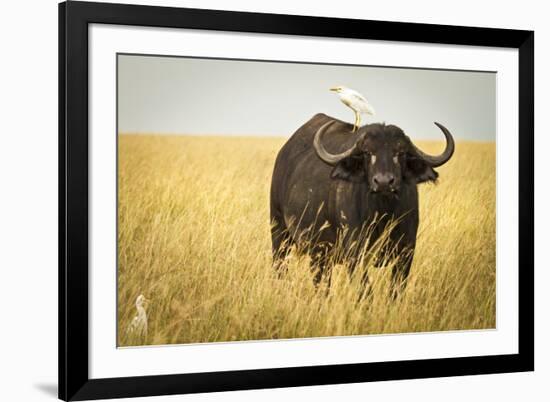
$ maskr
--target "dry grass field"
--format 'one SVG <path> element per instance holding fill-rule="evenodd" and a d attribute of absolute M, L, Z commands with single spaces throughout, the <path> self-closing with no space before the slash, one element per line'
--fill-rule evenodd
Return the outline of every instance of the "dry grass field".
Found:
<path fill-rule="evenodd" d="M 416 253 L 407 288 L 397 300 L 391 301 L 389 294 L 389 269 L 370 270 L 372 291 L 368 298 L 362 298 L 360 281 L 349 276 L 343 266 L 335 266 L 330 290 L 314 287 L 306 258 L 292 255 L 287 274 L 278 279 L 271 266 L 269 191 L 274 160 L 284 138 L 252 138 L 119 135 L 118 285 L 118 346 L 329 336 L 495 328 L 495 310 L 495 143 L 458 143 L 455 155 L 448 164 L 438 169 L 440 176 L 438 185 L 420 185 L 420 225 Z M 137 339 L 127 336 L 126 329 L 136 312 L 134 304 L 139 293 L 150 299 L 147 336 Z M 442 150 L 443 143 L 416 142 L 424 151 L 436 153 Z"/>

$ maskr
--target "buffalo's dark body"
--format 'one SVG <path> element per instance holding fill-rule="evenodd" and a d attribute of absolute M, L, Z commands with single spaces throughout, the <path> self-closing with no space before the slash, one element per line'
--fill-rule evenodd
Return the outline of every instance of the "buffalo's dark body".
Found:
<path fill-rule="evenodd" d="M 369 245 L 373 243 L 391 219 L 395 224 L 390 236 L 393 251 L 404 256 L 401 263 L 394 268 L 393 277 L 406 278 L 411 266 L 419 221 L 417 184 L 422 181 L 435 180 L 438 174 L 430 168 L 427 176 L 423 180 L 412 174 L 400 177 L 399 193 L 373 192 L 366 172 L 368 161 L 363 167 L 361 157 L 345 159 L 333 167 L 320 159 L 313 146 L 315 134 L 326 122 L 334 121 L 324 135 L 323 144 L 330 153 L 338 153 L 350 148 L 358 138 L 350 133 L 352 125 L 332 118 L 323 114 L 318 114 L 297 130 L 279 151 L 275 164 L 272 180 L 270 205 L 272 226 L 272 242 L 275 265 L 285 257 L 292 245 L 297 245 L 300 250 L 301 243 L 308 242 L 307 247 L 302 248 L 310 253 L 313 263 L 319 268 L 317 280 L 326 268 L 326 264 L 339 235 L 346 252 L 350 268 L 354 269 L 360 253 L 365 251 L 365 230 L 367 225 L 371 231 Z M 373 124 L 372 131 L 384 126 Z M 362 131 L 369 130 L 369 126 L 364 126 Z"/>

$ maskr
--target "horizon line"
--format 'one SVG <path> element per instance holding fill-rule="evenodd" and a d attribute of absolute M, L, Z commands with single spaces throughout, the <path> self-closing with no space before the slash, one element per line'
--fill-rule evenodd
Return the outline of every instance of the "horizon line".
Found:
<path fill-rule="evenodd" d="M 140 131 L 141 132 L 133 131 L 119 131 L 116 135 L 125 136 L 167 136 L 176 137 L 213 138 L 255 138 L 260 139 L 264 138 L 279 139 L 289 139 L 294 133 L 290 135 L 262 134 L 222 133 L 218 134 L 208 133 L 190 133 L 168 132 Z M 485 139 L 464 139 L 460 137 L 455 137 L 455 141 L 462 142 L 489 143 L 496 143 L 496 139 L 489 140 Z M 408 135 L 410 137 L 416 140 L 423 141 L 444 141 L 444 138 L 440 139 L 419 137 Z"/>

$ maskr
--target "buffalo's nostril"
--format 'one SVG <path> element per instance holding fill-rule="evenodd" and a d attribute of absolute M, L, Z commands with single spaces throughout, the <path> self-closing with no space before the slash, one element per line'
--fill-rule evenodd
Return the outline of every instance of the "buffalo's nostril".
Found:
<path fill-rule="evenodd" d="M 375 191 L 388 191 L 393 190 L 396 183 L 396 179 L 394 175 L 390 173 L 377 173 L 372 179 L 373 187 Z"/>

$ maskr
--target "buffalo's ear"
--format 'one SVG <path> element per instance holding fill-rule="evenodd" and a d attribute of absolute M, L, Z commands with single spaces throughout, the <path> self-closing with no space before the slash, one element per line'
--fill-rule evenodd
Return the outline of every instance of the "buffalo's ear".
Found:
<path fill-rule="evenodd" d="M 406 168 L 405 175 L 410 178 L 416 181 L 416 183 L 431 182 L 436 182 L 438 177 L 438 173 L 429 165 L 421 158 L 415 155 L 407 155 Z"/>
<path fill-rule="evenodd" d="M 339 162 L 333 169 L 331 173 L 331 178 L 344 180 L 352 182 L 357 182 L 364 181 L 365 177 L 365 171 L 364 171 L 362 158 L 358 157 L 349 157 Z"/>

